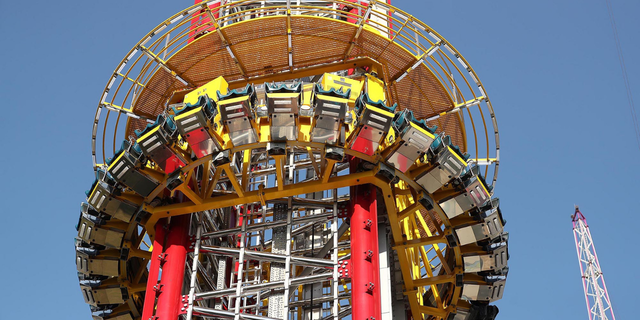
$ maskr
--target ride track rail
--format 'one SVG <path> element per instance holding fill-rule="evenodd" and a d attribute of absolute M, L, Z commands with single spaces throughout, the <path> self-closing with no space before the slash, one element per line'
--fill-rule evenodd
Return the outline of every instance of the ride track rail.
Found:
<path fill-rule="evenodd" d="M 372 289 L 378 299 L 384 290 L 400 305 L 406 304 L 413 319 L 470 319 L 480 313 L 493 312 L 486 304 L 501 297 L 507 271 L 505 258 L 507 238 L 497 201 L 490 200 L 497 177 L 499 161 L 499 137 L 493 108 L 474 70 L 449 42 L 425 24 L 389 4 L 377 1 L 237 1 L 225 4 L 215 1 L 194 5 L 164 21 L 136 44 L 114 71 L 99 101 L 92 132 L 92 157 L 98 178 L 89 193 L 80 218 L 77 262 L 83 293 L 95 316 L 106 319 L 134 319 L 153 314 L 156 301 L 148 291 L 156 285 L 145 280 L 158 277 L 155 253 L 171 226 L 166 218 L 191 217 L 185 223 L 193 250 L 187 254 L 185 278 L 190 285 L 184 297 L 186 318 L 205 317 L 260 319 L 302 317 L 317 308 L 321 317 L 341 318 L 351 313 L 351 276 L 343 273 L 354 259 L 351 239 L 356 231 L 347 204 L 359 201 L 357 191 L 379 193 L 380 209 L 387 212 L 369 229 L 389 229 L 389 281 L 402 284 L 401 289 L 387 287 Z M 267 110 L 270 89 L 296 95 L 296 78 L 299 84 L 294 139 L 274 139 L 275 114 Z M 215 146 L 200 155 L 177 120 L 189 107 L 205 111 L 207 103 L 218 105 L 204 126 Z M 253 88 L 255 99 L 246 118 L 256 139 L 240 142 L 232 126 L 221 120 L 225 100 L 245 97 L 251 102 Z M 323 97 L 349 105 L 335 141 L 318 141 L 318 115 Z M 394 124 L 370 150 L 356 147 L 372 114 L 389 115 Z M 398 167 L 397 152 L 410 140 L 400 131 L 409 128 L 431 139 L 408 166 Z M 158 131 L 168 139 L 159 147 L 171 153 L 178 166 L 169 168 L 149 147 Z M 118 164 L 131 154 L 131 167 L 126 167 L 152 186 L 142 193 L 132 180 L 124 181 Z M 304 297 L 318 285 L 328 290 L 314 301 Z M 266 308 L 277 303 L 282 305 L 283 315 Z M 328 74 L 353 69 L 351 76 Z M 118 141 L 129 141 L 129 145 L 117 151 Z M 489 198 L 473 202 L 479 191 Z M 204 92 L 202 88 L 218 88 L 220 93 Z M 491 183 L 485 182 L 481 174 L 492 176 Z M 456 163 L 467 169 L 451 171 Z M 402 272 L 394 280 L 394 267 Z M 275 288 L 283 288 L 284 293 L 273 293 Z"/>

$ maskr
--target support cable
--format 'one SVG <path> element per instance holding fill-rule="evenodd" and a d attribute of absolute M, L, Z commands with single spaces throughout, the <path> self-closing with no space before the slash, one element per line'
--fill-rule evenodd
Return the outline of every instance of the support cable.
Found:
<path fill-rule="evenodd" d="M 640 151 L 640 125 L 639 125 L 636 112 L 631 89 L 629 82 L 626 65 L 623 55 L 619 37 L 612 6 L 610 0 L 606 0 L 607 9 L 613 33 L 617 51 L 619 63 L 621 68 L 622 74 L 627 96 L 628 103 L 635 132 L 635 136 L 638 146 Z"/>

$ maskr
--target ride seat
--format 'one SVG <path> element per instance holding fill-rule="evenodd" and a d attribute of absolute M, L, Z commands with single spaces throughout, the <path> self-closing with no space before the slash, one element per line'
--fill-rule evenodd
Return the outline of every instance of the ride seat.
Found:
<path fill-rule="evenodd" d="M 258 137 L 253 124 L 254 114 L 254 110 L 257 97 L 253 84 L 248 84 L 244 89 L 240 90 L 234 89 L 223 95 L 218 90 L 218 107 L 222 123 L 225 127 L 231 141 L 234 146 L 238 146 L 258 142 Z"/>
<path fill-rule="evenodd" d="M 501 280 L 489 284 L 485 284 L 467 283 L 463 284 L 462 293 L 461 298 L 466 300 L 475 301 L 479 301 L 492 302 L 501 299 L 504 291 L 504 287 L 506 282 L 505 280 Z"/>
<path fill-rule="evenodd" d="M 501 236 L 504 226 L 504 222 L 501 217 L 497 208 L 490 211 L 493 213 L 487 215 L 480 223 L 453 229 L 458 241 L 461 246 L 487 239 L 491 240 Z"/>
<path fill-rule="evenodd" d="M 393 152 L 390 153 L 386 160 L 392 165 L 400 171 L 405 172 L 427 151 L 435 139 L 435 132 L 438 127 L 427 127 L 425 120 L 417 120 L 411 110 L 405 109 L 396 116 L 393 122 L 393 127 L 396 133 L 396 141 Z"/>
<path fill-rule="evenodd" d="M 415 181 L 424 188 L 428 193 L 433 193 L 451 180 L 460 176 L 466 167 L 466 155 L 461 155 L 452 148 L 449 135 L 443 138 L 439 137 L 435 139 L 430 148 L 428 154 L 429 162 L 434 164 L 434 168 L 418 177 Z"/>
<path fill-rule="evenodd" d="M 105 257 L 95 257 L 99 254 L 99 250 L 90 248 L 80 247 L 76 247 L 76 263 L 78 272 L 87 276 L 106 276 L 110 277 L 119 275 L 119 261 L 117 258 Z"/>
<path fill-rule="evenodd" d="M 86 303 L 93 306 L 117 304 L 123 304 L 128 298 L 128 290 L 123 287 L 112 287 L 102 288 L 99 283 L 96 283 L 92 280 L 81 280 L 80 285 L 82 293 Z"/>
<path fill-rule="evenodd" d="M 297 140 L 298 134 L 297 120 L 300 107 L 302 103 L 302 83 L 298 83 L 290 86 L 283 84 L 278 85 L 274 84 L 265 83 L 267 113 L 270 119 L 270 129 L 271 141 L 278 141 Z"/>
<path fill-rule="evenodd" d="M 102 222 L 83 214 L 78 225 L 78 237 L 87 243 L 96 244 L 108 247 L 119 249 L 121 248 L 122 242 L 125 232 L 121 230 L 101 228 L 100 226 Z"/>
<path fill-rule="evenodd" d="M 490 274 L 502 274 L 508 263 L 508 257 L 507 246 L 506 244 L 484 254 L 479 254 L 463 256 L 463 260 L 464 272 L 471 273 L 480 273 L 487 272 Z"/>
<path fill-rule="evenodd" d="M 166 173 L 170 174 L 186 165 L 186 161 L 183 156 L 170 149 L 177 138 L 177 129 L 175 124 L 171 118 L 160 114 L 154 124 L 150 124 L 142 131 L 136 130 L 135 133 L 138 138 L 137 142 L 145 156 L 152 160 Z"/>
<path fill-rule="evenodd" d="M 477 166 L 474 166 L 461 176 L 460 180 L 459 180 L 464 188 L 464 193 L 452 198 L 448 199 L 440 204 L 443 210 L 449 219 L 453 218 L 473 209 L 481 207 L 487 204 L 491 199 L 491 190 L 479 173 Z"/>
<path fill-rule="evenodd" d="M 118 182 L 128 187 L 143 197 L 147 197 L 159 184 L 159 182 L 140 171 L 137 167 L 139 163 L 139 155 L 129 151 L 133 149 L 125 139 L 120 152 L 116 153 L 108 168 L 109 174 Z"/>
<path fill-rule="evenodd" d="M 314 110 L 314 114 L 311 127 L 311 141 L 333 145 L 342 144 L 342 127 L 345 120 L 348 108 L 348 100 L 351 93 L 350 88 L 343 92 L 342 89 L 337 90 L 332 88 L 328 90 L 324 90 L 320 84 L 316 84 L 313 94 L 312 103 Z"/>
<path fill-rule="evenodd" d="M 130 222 L 132 218 L 138 210 L 140 205 L 129 201 L 118 198 L 115 196 L 120 193 L 119 189 L 99 179 L 93 186 L 89 193 L 87 200 L 88 204 L 100 212 L 108 215 L 125 222 Z"/>
<path fill-rule="evenodd" d="M 457 307 L 456 313 L 451 313 L 447 319 L 448 320 L 495 320 L 499 312 L 498 306 L 488 305 L 487 303 L 477 302 L 472 302 L 470 306 L 461 306 L 459 303 Z"/>
<path fill-rule="evenodd" d="M 356 102 L 354 110 L 356 115 L 357 123 L 357 127 L 349 144 L 352 149 L 368 155 L 372 155 L 377 151 L 379 146 L 388 134 L 392 124 L 397 104 L 389 107 L 381 100 L 375 102 L 370 99 L 367 93 L 363 93 Z"/>
<path fill-rule="evenodd" d="M 175 116 L 174 120 L 181 135 L 188 143 L 191 149 L 197 158 L 201 158 L 212 154 L 220 149 L 220 142 L 215 138 L 213 125 L 213 121 L 217 113 L 217 104 L 205 94 L 200 96 L 195 104 L 187 104 L 182 109 L 178 110 L 174 107 Z"/>

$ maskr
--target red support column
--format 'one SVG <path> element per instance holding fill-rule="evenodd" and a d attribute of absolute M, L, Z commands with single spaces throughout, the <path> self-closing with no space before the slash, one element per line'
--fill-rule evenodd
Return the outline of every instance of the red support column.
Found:
<path fill-rule="evenodd" d="M 165 220 L 163 219 L 156 224 L 155 229 L 155 235 L 152 252 L 147 283 L 142 315 L 141 319 L 148 320 L 153 316 L 156 296 L 156 290 L 158 283 L 158 279 L 161 262 L 161 257 L 163 252 L 163 248 L 165 237 Z"/>
<path fill-rule="evenodd" d="M 350 213 L 351 255 L 352 305 L 352 316 L 353 320 L 381 319 L 380 283 L 379 266 L 379 255 L 377 221 L 377 190 L 375 186 L 369 184 L 351 187 L 350 192 L 352 209 Z M 351 158 L 351 170 L 355 172 L 359 159 Z"/>
<path fill-rule="evenodd" d="M 181 300 L 185 269 L 185 264 L 187 253 L 189 224 L 190 220 L 190 215 L 183 215 L 172 217 L 169 227 L 167 239 L 165 244 L 164 261 L 161 278 L 159 285 L 160 289 L 160 293 L 158 297 L 155 319 L 160 320 L 177 320 L 181 307 Z"/>

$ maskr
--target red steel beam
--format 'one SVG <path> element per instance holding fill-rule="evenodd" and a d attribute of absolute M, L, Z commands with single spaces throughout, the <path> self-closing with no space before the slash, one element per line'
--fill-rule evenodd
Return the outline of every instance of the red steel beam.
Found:
<path fill-rule="evenodd" d="M 377 220 L 377 190 L 375 186 L 368 184 L 357 186 L 352 186 L 350 190 L 352 210 L 350 212 L 351 258 L 352 304 L 352 319 L 365 320 L 381 319 L 380 281 L 379 268 L 379 254 Z M 358 168 L 358 159 L 352 158 L 350 162 L 352 173 Z"/>
<path fill-rule="evenodd" d="M 156 312 L 154 319 L 161 320 L 177 320 L 180 313 L 182 290 L 185 272 L 185 264 L 187 253 L 189 224 L 190 220 L 190 215 L 183 215 L 172 217 L 169 226 L 167 239 L 165 244 L 164 259 L 161 278 L 159 285 L 160 292 L 158 296 Z"/>
<path fill-rule="evenodd" d="M 155 235 L 151 258 L 144 302 L 142 315 L 142 319 L 149 320 L 153 315 L 156 296 L 156 290 L 158 283 L 158 279 L 160 268 L 165 235 L 165 220 L 163 219 L 156 224 L 155 229 Z"/>

